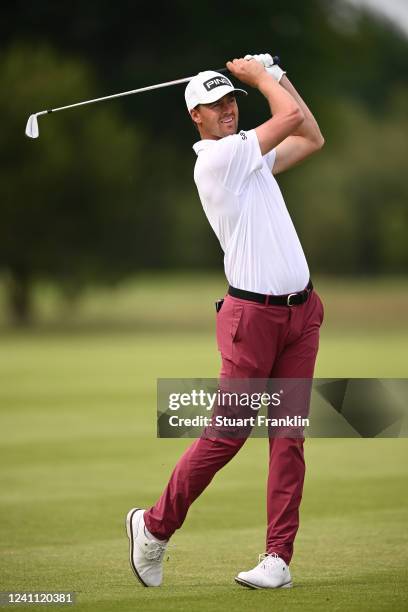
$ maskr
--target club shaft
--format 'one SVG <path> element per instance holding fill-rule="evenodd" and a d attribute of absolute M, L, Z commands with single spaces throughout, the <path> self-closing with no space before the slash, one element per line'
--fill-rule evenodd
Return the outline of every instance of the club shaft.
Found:
<path fill-rule="evenodd" d="M 47 110 L 36 114 L 44 114 L 63 110 L 76 107 L 95 103 L 107 100 L 113 99 L 130 95 L 144 92 L 152 90 L 171 86 L 184 83 L 190 81 L 193 77 L 193 76 L 162 83 L 136 89 L 95 99 L 84 101 L 77 103 L 56 108 Z M 226 67 L 221 69 L 217 70 L 217 72 L 227 72 Z"/>

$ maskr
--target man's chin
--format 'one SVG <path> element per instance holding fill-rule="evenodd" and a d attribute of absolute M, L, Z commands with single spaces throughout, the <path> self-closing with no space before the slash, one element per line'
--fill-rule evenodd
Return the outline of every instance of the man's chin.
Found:
<path fill-rule="evenodd" d="M 232 124 L 225 124 L 223 127 L 222 132 L 223 136 L 232 135 L 237 133 L 237 127 L 235 123 L 230 123 Z"/>

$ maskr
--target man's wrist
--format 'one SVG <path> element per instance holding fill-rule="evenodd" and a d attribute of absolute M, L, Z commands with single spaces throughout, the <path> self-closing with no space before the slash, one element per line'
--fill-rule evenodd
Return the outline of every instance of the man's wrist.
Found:
<path fill-rule="evenodd" d="M 261 93 L 264 88 L 270 88 L 270 87 L 276 80 L 265 68 L 265 71 L 260 74 L 257 80 L 256 87 L 261 91 Z"/>

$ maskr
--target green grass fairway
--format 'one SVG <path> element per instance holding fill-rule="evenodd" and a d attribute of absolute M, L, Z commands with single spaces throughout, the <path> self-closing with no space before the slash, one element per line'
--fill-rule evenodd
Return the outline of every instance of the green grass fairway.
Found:
<path fill-rule="evenodd" d="M 155 439 L 156 377 L 216 377 L 219 363 L 211 325 L 195 330 L 187 325 L 152 331 L 154 314 L 150 312 L 150 332 L 119 325 L 117 329 L 41 328 L 26 332 L 5 331 L 0 339 L 1 456 L 0 461 L 1 508 L 0 523 L 0 591 L 76 591 L 76 610 L 103 611 L 269 611 L 399 611 L 408 610 L 408 439 L 307 439 L 306 444 L 307 474 L 295 555 L 291 567 L 295 588 L 281 591 L 248 591 L 232 581 L 238 571 L 251 568 L 264 548 L 267 440 L 250 439 L 239 455 L 214 479 L 212 485 L 192 507 L 183 529 L 173 537 L 169 561 L 165 563 L 165 583 L 160 589 L 144 589 L 134 578 L 128 563 L 128 544 L 123 524 L 127 510 L 134 505 L 146 506 L 154 503 L 181 452 L 190 441 Z M 354 323 L 353 329 L 331 325 L 332 313 L 322 339 L 316 376 L 407 377 L 407 327 L 392 320 L 389 326 Z M 334 287 L 326 299 L 335 302 Z M 186 321 L 192 320 L 191 311 L 186 311 Z"/>

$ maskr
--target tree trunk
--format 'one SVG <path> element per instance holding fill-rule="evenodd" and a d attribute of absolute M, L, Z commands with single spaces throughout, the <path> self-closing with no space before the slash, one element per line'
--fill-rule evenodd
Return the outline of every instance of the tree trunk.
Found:
<path fill-rule="evenodd" d="M 31 323 L 32 317 L 31 284 L 30 276 L 27 270 L 23 267 L 15 267 L 10 270 L 7 286 L 8 298 L 8 305 L 11 321 L 18 326 L 27 326 Z"/>

